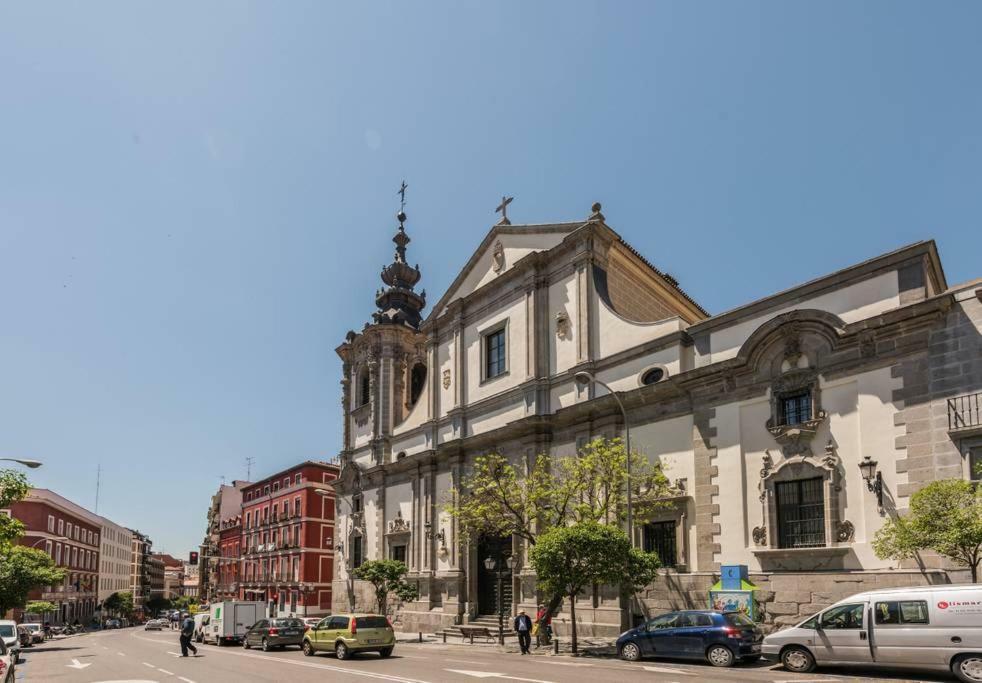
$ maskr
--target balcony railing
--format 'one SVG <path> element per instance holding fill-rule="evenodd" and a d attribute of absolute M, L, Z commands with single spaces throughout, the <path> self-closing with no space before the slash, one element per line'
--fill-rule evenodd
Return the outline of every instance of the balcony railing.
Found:
<path fill-rule="evenodd" d="M 974 429 L 982 429 L 982 392 L 955 397 L 947 400 L 949 431 L 951 432 Z"/>

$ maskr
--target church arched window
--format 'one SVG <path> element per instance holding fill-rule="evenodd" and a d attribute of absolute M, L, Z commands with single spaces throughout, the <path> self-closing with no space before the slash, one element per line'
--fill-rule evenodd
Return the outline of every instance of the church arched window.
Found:
<path fill-rule="evenodd" d="M 425 385 L 427 370 L 426 366 L 422 363 L 416 363 L 412 368 L 410 376 L 410 405 L 415 405 L 418 400 Z"/>
<path fill-rule="evenodd" d="M 363 367 L 360 372 L 358 378 L 358 385 L 357 406 L 360 407 L 369 403 L 370 397 L 370 381 L 369 372 L 367 367 Z"/>

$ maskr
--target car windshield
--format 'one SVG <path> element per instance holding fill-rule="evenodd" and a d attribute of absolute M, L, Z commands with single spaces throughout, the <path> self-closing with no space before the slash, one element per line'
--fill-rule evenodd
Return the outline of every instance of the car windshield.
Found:
<path fill-rule="evenodd" d="M 14 637 L 14 627 L 11 625 L 0 625 L 0 637 L 7 638 Z"/>
<path fill-rule="evenodd" d="M 355 622 L 357 628 L 384 628 L 388 627 L 388 623 L 385 617 L 379 616 L 370 616 L 368 617 L 356 617 Z"/>
<path fill-rule="evenodd" d="M 283 628 L 300 627 L 303 625 L 301 621 L 297 619 L 274 619 L 271 626 Z"/>
<path fill-rule="evenodd" d="M 40 625 L 38 624 L 28 624 L 23 626 L 25 627 L 25 628 L 32 631 L 35 631 L 40 629 Z"/>
<path fill-rule="evenodd" d="M 755 625 L 753 621 L 743 613 L 727 613 L 723 616 L 731 626 L 740 627 L 752 627 Z"/>

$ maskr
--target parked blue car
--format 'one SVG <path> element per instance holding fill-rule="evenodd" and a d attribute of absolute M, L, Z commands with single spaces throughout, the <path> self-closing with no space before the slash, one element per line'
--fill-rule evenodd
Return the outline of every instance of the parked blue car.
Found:
<path fill-rule="evenodd" d="M 751 662 L 760 660 L 763 635 L 760 629 L 744 614 L 737 612 L 693 611 L 688 610 L 662 614 L 639 626 L 620 635 L 616 643 L 619 656 L 627 661 L 636 661 L 644 657 L 655 657 L 704 659 L 714 666 L 723 667 L 732 666 L 736 661 Z"/>

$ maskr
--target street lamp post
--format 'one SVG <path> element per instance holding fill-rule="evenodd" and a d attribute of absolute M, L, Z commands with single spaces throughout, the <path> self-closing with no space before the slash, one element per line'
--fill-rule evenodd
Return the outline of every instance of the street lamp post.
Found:
<path fill-rule="evenodd" d="M 14 462 L 22 465 L 29 468 L 34 469 L 41 467 L 43 463 L 39 461 L 27 459 L 5 458 L 0 458 L 0 461 L 5 461 Z"/>
<path fill-rule="evenodd" d="M 506 559 L 500 551 L 497 559 L 490 556 L 484 560 L 484 565 L 489 572 L 495 572 L 497 583 L 498 633 L 499 646 L 504 644 L 503 625 L 504 613 L 503 594 L 503 579 L 505 575 L 510 576 L 514 566 L 514 557 L 510 556 Z"/>
<path fill-rule="evenodd" d="M 632 547 L 634 544 L 633 521 L 631 476 L 632 473 L 630 431 L 627 413 L 619 396 L 604 382 L 598 379 L 592 373 L 581 371 L 574 374 L 574 380 L 579 384 L 585 386 L 593 383 L 604 387 L 615 400 L 622 414 L 625 433 L 625 444 L 627 455 L 627 497 L 626 501 L 627 523 L 627 531 Z"/>

